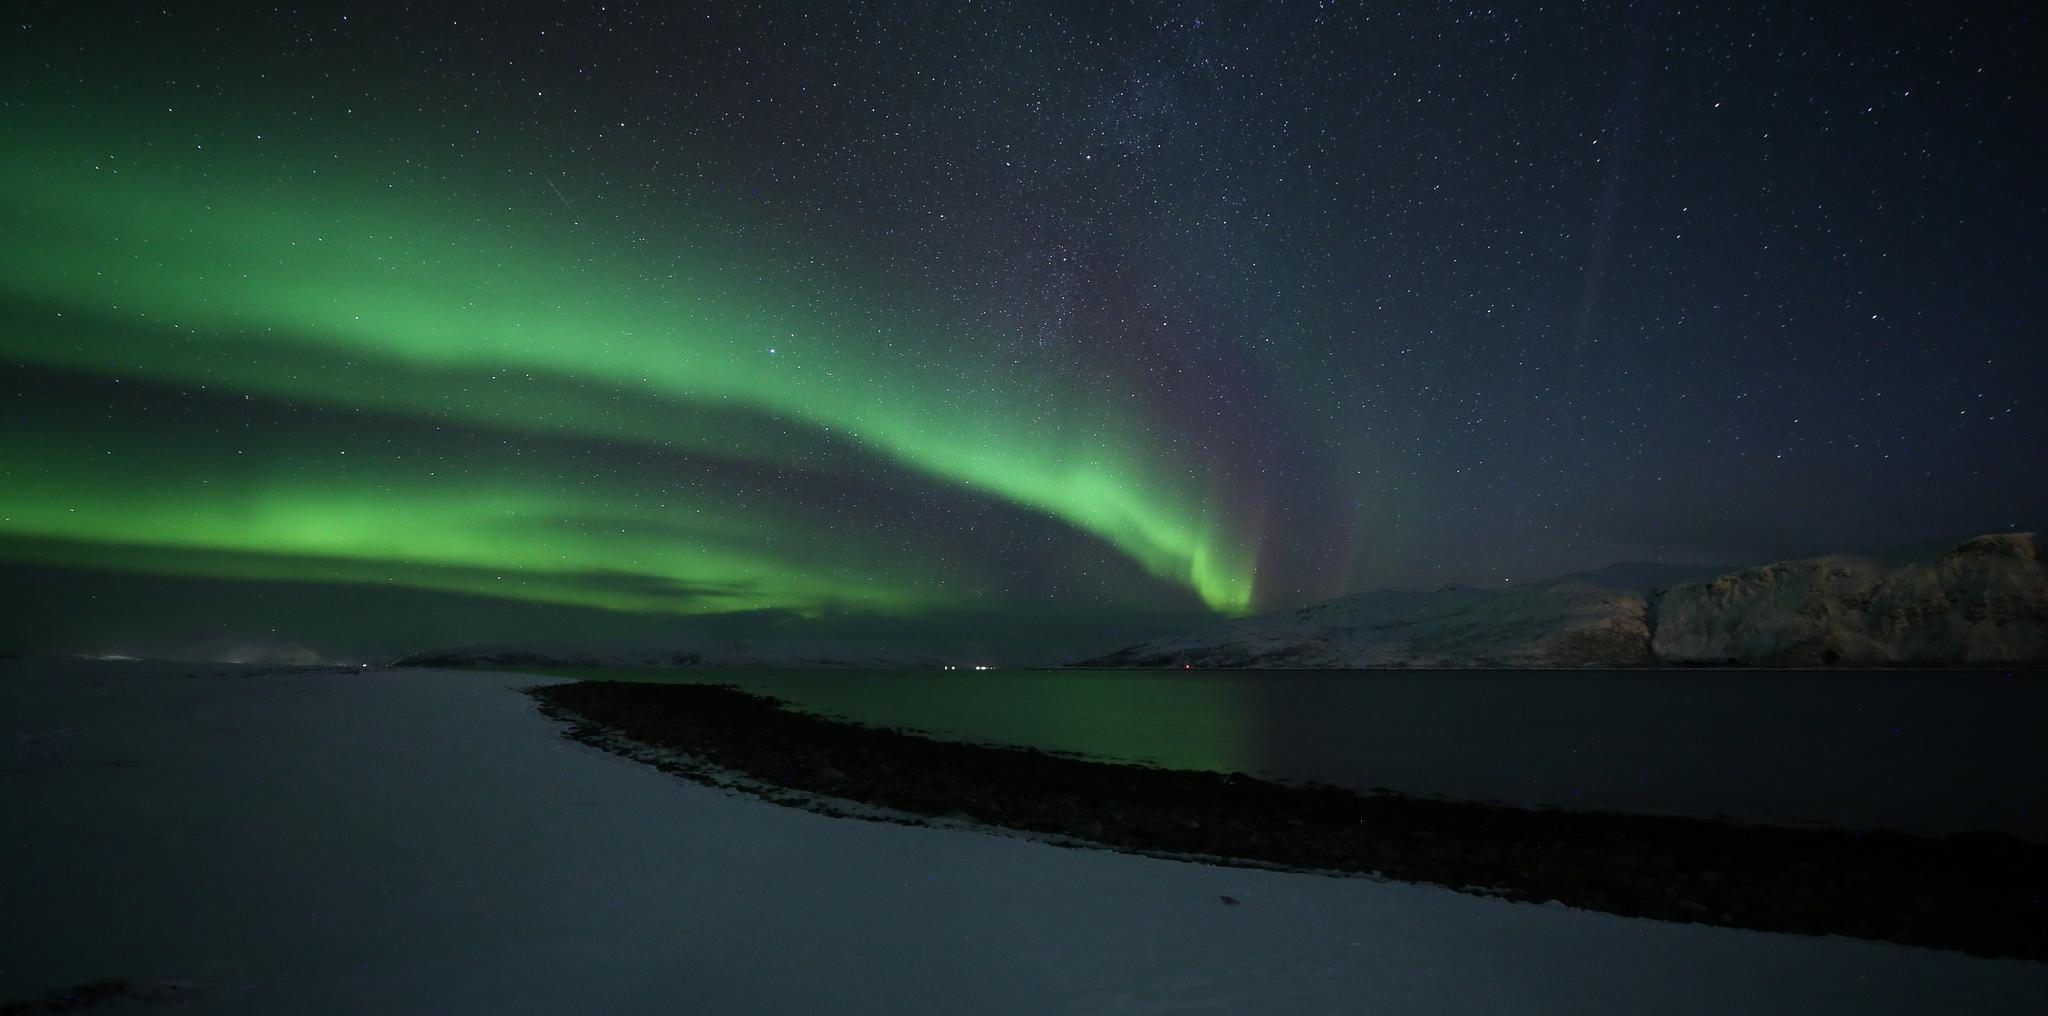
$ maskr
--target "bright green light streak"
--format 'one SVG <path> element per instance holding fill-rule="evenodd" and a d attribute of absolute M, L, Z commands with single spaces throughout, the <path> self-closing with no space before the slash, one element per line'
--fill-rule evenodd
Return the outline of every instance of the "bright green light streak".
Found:
<path fill-rule="evenodd" d="M 357 183 L 284 184 L 243 171 L 229 153 L 176 166 L 146 148 L 119 157 L 78 145 L 16 143 L 7 154 L 2 207 L 14 241 L 0 246 L 0 287 L 20 299 L 185 330 L 213 356 L 161 349 L 114 329 L 100 341 L 58 342 L 12 330 L 0 338 L 9 354 L 46 365 L 226 385 L 302 401 L 456 415 L 502 426 L 525 412 L 521 405 L 415 388 L 379 392 L 345 370 L 306 372 L 305 358 L 346 364 L 354 354 L 444 373 L 536 372 L 634 391 L 679 405 L 727 405 L 789 417 L 843 435 L 933 477 L 1043 511 L 1108 540 L 1156 575 L 1187 584 L 1217 609 L 1240 610 L 1250 602 L 1252 554 L 1190 474 L 1153 454 L 1147 425 L 1112 393 L 1062 394 L 1051 403 L 1015 393 L 1030 384 L 998 362 L 948 351 L 966 345 L 874 334 L 787 311 L 801 282 L 763 281 L 700 252 L 655 256 L 596 229 L 574 237 L 485 200 L 421 202 Z M 602 407 L 557 406 L 558 415 L 524 425 L 588 435 L 620 436 Z M 717 444 L 721 435 L 672 435 L 656 426 L 631 436 L 646 441 Z M 251 338 L 293 355 L 247 357 Z M 858 305 L 864 294 L 842 289 L 822 297 Z M 305 179 L 318 165 L 293 165 Z"/>
<path fill-rule="evenodd" d="M 947 571 L 936 564 L 910 573 L 864 557 L 861 546 L 710 498 L 623 480 L 543 483 L 515 462 L 484 457 L 449 471 L 394 456 L 301 455 L 273 445 L 246 459 L 215 445 L 143 440 L 105 428 L 78 428 L 0 447 L 0 479 L 9 494 L 0 514 L 0 534 L 15 538 L 25 556 L 96 567 L 236 577 L 401 581 L 409 585 L 620 610 L 693 613 L 781 608 L 813 612 L 836 607 L 881 612 L 908 611 L 946 598 Z M 762 545 L 780 542 L 791 545 L 779 555 Z M 93 452 L 124 444 L 121 455 Z"/>

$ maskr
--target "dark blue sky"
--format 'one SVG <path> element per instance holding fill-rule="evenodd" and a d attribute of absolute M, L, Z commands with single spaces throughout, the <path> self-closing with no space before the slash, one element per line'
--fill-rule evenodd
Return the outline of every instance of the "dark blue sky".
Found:
<path fill-rule="evenodd" d="M 264 194 L 305 200 L 327 159 L 435 211 L 437 235 L 473 228 L 479 258 L 523 235 L 610 260 L 609 277 L 576 263 L 560 292 L 587 297 L 591 278 L 656 286 L 679 235 L 749 298 L 843 336 L 900 327 L 920 336 L 914 364 L 897 345 L 840 345 L 837 365 L 887 362 L 905 403 L 990 400 L 990 448 L 1067 456 L 1048 435 L 1105 406 L 1091 433 L 1140 466 L 1116 482 L 1205 523 L 1260 607 L 1286 607 L 1360 589 L 1540 577 L 1627 560 L 1725 564 L 1944 539 L 2046 520 L 2042 237 L 2048 228 L 2040 17 L 2028 4 L 1574 4 L 1532 9 L 1380 3 L 893 4 L 547 4 L 160 11 L 31 3 L 9 21 L 5 103 L 11 146 L 42 154 L 53 124 L 86 143 L 224 142 Z M 861 416 L 744 409 L 793 430 L 788 449 L 752 457 L 533 431 L 515 400 L 484 421 L 389 417 L 238 384 L 226 367 L 201 379 L 51 351 L 132 312 L 130 342 L 188 327 L 170 309 L 73 307 L 25 268 L 7 281 L 14 428 L 54 434 L 114 420 L 199 447 L 226 431 L 270 428 L 302 446 L 476 443 L 553 464 L 545 475 L 655 473 L 747 495 L 718 509 L 763 520 L 758 539 L 723 531 L 739 553 L 827 544 L 849 510 L 889 541 L 831 565 L 832 588 L 943 558 L 962 613 L 1090 632 L 1201 614 L 1200 554 L 1064 502 L 1005 487 Z M 15 587 L 55 582 L 83 599 L 118 573 L 105 554 L 53 555 L 28 526 L 6 556 Z M 261 600 L 290 569 L 235 565 L 185 575 Z M 25 203 L 5 220 L 10 245 L 35 245 L 57 221 Z M 632 627 L 589 621 L 594 593 L 561 612 L 563 632 Z M 291 153 L 259 145 L 266 124 L 291 132 Z M 169 618 L 180 576 L 155 568 Z"/>

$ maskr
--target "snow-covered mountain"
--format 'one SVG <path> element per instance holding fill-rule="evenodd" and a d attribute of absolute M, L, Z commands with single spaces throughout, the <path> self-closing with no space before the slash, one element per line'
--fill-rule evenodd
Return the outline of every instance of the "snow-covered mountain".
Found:
<path fill-rule="evenodd" d="M 2048 661 L 2048 569 L 2044 569 L 2042 537 L 2032 533 L 2004 533 L 1977 537 L 1936 555 L 1902 561 L 1852 555 L 1830 555 L 1746 569 L 1665 590 L 1656 602 L 1652 652 L 1663 661 L 1684 664 L 1732 662 L 1786 666 L 1877 664 L 1992 664 Z"/>
<path fill-rule="evenodd" d="M 1536 582 L 1488 587 L 1448 585 L 1429 592 L 1380 591 L 1346 596 L 1299 609 L 1218 623 L 1184 637 L 1154 640 L 1075 664 L 1079 666 L 1312 668 L 1640 666 L 1650 664 L 1647 590 L 1661 583 L 1697 577 L 1703 570 L 1634 564 Z"/>
<path fill-rule="evenodd" d="M 1798 666 L 2048 662 L 2048 579 L 2037 534 L 2006 533 L 1980 537 L 1932 554 L 1887 557 L 1832 555 L 1727 572 L 1632 564 L 1555 579 L 1493 588 L 1447 586 L 1431 592 L 1374 592 L 1344 597 L 1300 609 L 1219 623 L 1182 637 L 1150 641 L 1073 664 L 1092 667 L 1227 667 L 1278 668 L 1655 666 L 1661 664 L 1732 664 Z"/>
<path fill-rule="evenodd" d="M 941 667 L 948 661 L 926 654 L 892 652 L 807 640 L 779 640 L 772 642 L 708 641 L 682 646 L 655 648 L 609 647 L 549 648 L 482 646 L 419 652 L 398 659 L 393 666 L 440 667 L 761 667 L 795 669 L 816 668 L 924 669 Z"/>

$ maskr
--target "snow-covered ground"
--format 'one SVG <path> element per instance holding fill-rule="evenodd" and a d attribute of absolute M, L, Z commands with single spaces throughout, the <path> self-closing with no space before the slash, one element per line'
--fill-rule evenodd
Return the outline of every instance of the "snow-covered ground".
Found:
<path fill-rule="evenodd" d="M 1434 888 L 1198 865 L 1055 847 L 996 835 L 833 819 L 697 786 L 567 740 L 515 689 L 536 679 L 492 673 L 263 673 L 255 668 L 7 659 L 0 669 L 0 1004 L 103 978 L 192 985 L 193 1011 L 277 1013 L 1204 1012 L 1537 1013 L 2048 1012 L 2048 967 L 1873 943 L 1666 924 L 1465 896 Z"/>

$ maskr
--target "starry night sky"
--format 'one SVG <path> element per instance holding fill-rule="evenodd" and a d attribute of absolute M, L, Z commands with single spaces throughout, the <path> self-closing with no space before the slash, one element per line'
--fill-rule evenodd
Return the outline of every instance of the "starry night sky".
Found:
<path fill-rule="evenodd" d="M 783 631 L 1091 647 L 1362 589 L 1530 579 L 1627 560 L 1723 564 L 1957 537 L 2048 520 L 2043 414 L 2044 34 L 2030 6 L 1572 4 L 1540 11 L 1429 3 L 513 4 L 262 8 L 31 3 L 10 10 L 0 62 L 0 270 L 2 642 L 30 648 L 154 647 L 204 636 L 363 652 L 466 640 L 596 636 L 674 624 L 745 637 Z"/>

